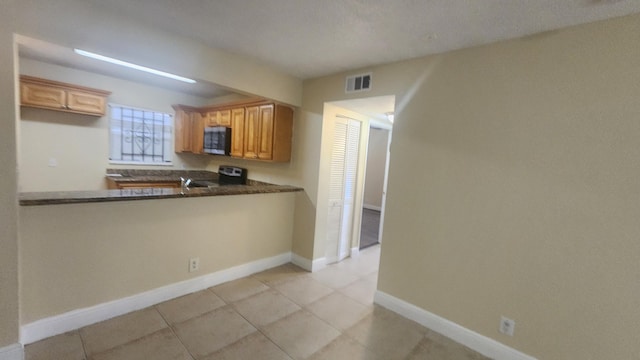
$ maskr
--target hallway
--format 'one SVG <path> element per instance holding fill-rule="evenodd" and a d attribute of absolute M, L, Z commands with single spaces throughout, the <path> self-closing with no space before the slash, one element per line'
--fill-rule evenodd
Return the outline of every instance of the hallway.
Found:
<path fill-rule="evenodd" d="M 362 210 L 361 237 L 360 235 L 360 250 L 364 249 L 379 243 L 379 230 L 381 213 L 380 211 L 364 208 Z"/>

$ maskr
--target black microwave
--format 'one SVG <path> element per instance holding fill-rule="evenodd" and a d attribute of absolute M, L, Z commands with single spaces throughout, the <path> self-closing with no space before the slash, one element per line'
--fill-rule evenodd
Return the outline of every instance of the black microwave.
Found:
<path fill-rule="evenodd" d="M 204 132 L 203 151 L 206 153 L 220 155 L 230 155 L 231 141 L 231 128 L 226 127 L 222 126 L 215 126 L 213 127 L 205 127 Z"/>

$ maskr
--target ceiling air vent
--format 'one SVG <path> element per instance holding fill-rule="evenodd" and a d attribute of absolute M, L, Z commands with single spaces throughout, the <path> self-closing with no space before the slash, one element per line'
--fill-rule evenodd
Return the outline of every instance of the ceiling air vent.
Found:
<path fill-rule="evenodd" d="M 346 78 L 346 90 L 345 88 L 346 93 L 365 91 L 370 90 L 371 86 L 371 73 L 366 74 L 362 74 L 358 75 L 350 76 Z"/>

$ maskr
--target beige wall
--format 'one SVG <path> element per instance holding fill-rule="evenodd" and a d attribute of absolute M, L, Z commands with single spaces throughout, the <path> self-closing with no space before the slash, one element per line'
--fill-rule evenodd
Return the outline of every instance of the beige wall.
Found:
<path fill-rule="evenodd" d="M 15 120 L 17 109 L 15 105 L 14 68 L 15 63 L 14 58 L 13 35 L 4 28 L 11 25 L 12 13 L 3 9 L 0 13 L 0 46 L 5 50 L 0 52 L 0 111 L 0 166 L 2 170 L 0 174 L 0 333 L 0 348 L 13 344 L 18 342 L 19 328 L 18 268 L 17 198 L 16 194 L 17 184 L 16 163 L 17 153 Z"/>
<path fill-rule="evenodd" d="M 387 153 L 387 149 L 389 130 L 371 127 L 369 134 L 369 138 L 367 150 L 366 171 L 366 178 L 364 189 L 364 205 L 379 208 L 382 206 L 382 199 Z"/>
<path fill-rule="evenodd" d="M 21 131 L 19 168 L 20 172 L 19 187 L 20 191 L 62 191 L 106 189 L 107 185 L 104 175 L 106 168 L 135 168 L 168 170 L 173 169 L 201 169 L 206 168 L 209 158 L 205 156 L 199 156 L 187 154 L 172 154 L 173 166 L 147 166 L 117 165 L 109 163 L 109 116 L 97 117 L 64 113 L 47 110 L 23 107 L 21 111 Z M 33 76 L 111 91 L 108 102 L 118 104 L 174 114 L 171 104 L 205 105 L 208 100 L 202 98 L 115 78 L 27 59 L 20 59 L 20 74 Z M 50 157 L 56 159 L 58 165 L 52 168 L 48 165 Z"/>
<path fill-rule="evenodd" d="M 640 331 L 640 289 L 637 285 L 640 274 L 639 207 L 640 129 L 638 125 L 640 82 L 640 16 L 632 16 L 467 50 L 372 68 L 375 87 L 369 95 L 397 94 L 397 103 L 379 284 L 378 289 L 540 359 L 628 359 L 637 357 L 637 335 Z M 304 82 L 304 111 L 318 113 L 323 103 L 343 97 L 343 74 Z M 515 337 L 508 337 L 497 333 L 500 314 L 516 319 Z"/>
<path fill-rule="evenodd" d="M 138 201 L 125 202 L 21 207 L 19 226 L 20 236 L 21 320 L 23 324 L 69 311 L 129 296 L 184 280 L 291 251 L 295 198 L 293 193 L 284 193 Z M 200 271 L 188 273 L 188 262 L 191 257 L 200 257 Z"/>

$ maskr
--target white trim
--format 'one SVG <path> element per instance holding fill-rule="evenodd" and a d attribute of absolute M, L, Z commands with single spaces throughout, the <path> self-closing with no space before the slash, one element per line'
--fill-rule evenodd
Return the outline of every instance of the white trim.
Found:
<path fill-rule="evenodd" d="M 360 251 L 359 247 L 352 247 L 350 251 L 350 256 L 353 258 L 358 257 L 360 255 Z"/>
<path fill-rule="evenodd" d="M 0 349 L 0 360 L 24 360 L 24 350 L 22 344 L 14 344 L 1 348 Z"/>
<path fill-rule="evenodd" d="M 312 265 L 312 272 L 316 272 L 321 270 L 325 268 L 327 265 L 327 259 L 324 257 L 321 258 L 313 260 Z"/>
<path fill-rule="evenodd" d="M 310 272 L 316 272 L 325 268 L 327 263 L 326 259 L 325 257 L 313 260 L 313 261 L 299 255 L 292 253 L 291 258 L 291 262 L 296 265 Z"/>
<path fill-rule="evenodd" d="M 367 204 L 363 204 L 363 208 L 377 211 L 381 211 L 383 209 L 379 206 L 378 206 Z"/>
<path fill-rule="evenodd" d="M 312 270 L 312 261 L 306 258 L 294 253 L 292 253 L 291 260 L 292 263 L 306 270 L 311 272 Z"/>
<path fill-rule="evenodd" d="M 134 311 L 141 309 L 184 295 L 205 289 L 222 283 L 240 278 L 277 266 L 291 262 L 292 253 L 288 252 L 273 257 L 261 259 L 191 279 L 179 282 L 127 297 L 85 308 L 73 310 L 69 312 L 35 321 L 21 327 L 21 344 L 29 344 L 42 339 L 63 333 Z"/>
<path fill-rule="evenodd" d="M 374 118 L 373 118 L 371 119 L 370 120 L 370 127 L 378 128 L 382 130 L 386 130 L 391 131 L 393 128 L 393 124 L 388 122 L 388 120 L 386 121 L 382 121 L 378 119 Z"/>
<path fill-rule="evenodd" d="M 407 302 L 378 290 L 375 295 L 374 300 L 375 303 L 397 313 L 447 337 L 476 351 L 487 357 L 497 360 L 537 360 L 537 359 L 505 345 L 497 341 L 463 327 L 451 321 L 434 314 Z"/>

